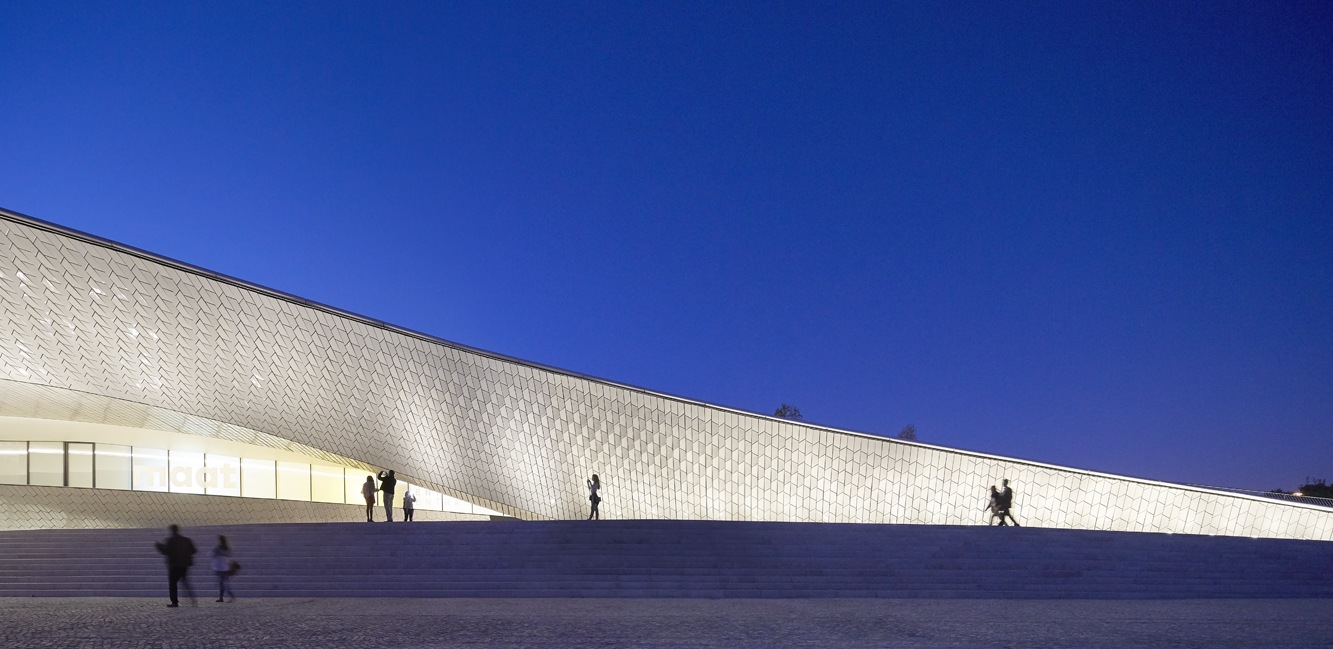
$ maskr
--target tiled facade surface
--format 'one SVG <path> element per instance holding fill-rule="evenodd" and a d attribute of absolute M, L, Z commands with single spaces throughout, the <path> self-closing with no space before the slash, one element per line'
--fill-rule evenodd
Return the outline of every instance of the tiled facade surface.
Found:
<path fill-rule="evenodd" d="M 0 485 L 0 530 L 34 529 L 111 528 L 163 528 L 171 524 L 190 526 L 266 523 L 360 522 L 365 520 L 364 506 L 280 500 L 137 491 L 29 486 Z M 427 521 L 454 520 L 489 520 L 487 516 L 431 511 L 414 512 L 414 520 Z M 384 508 L 376 506 L 375 521 L 384 521 Z M 395 509 L 394 520 L 402 521 L 402 509 Z"/>
<path fill-rule="evenodd" d="M 507 359 L 341 312 L 20 216 L 0 211 L 0 413 L 107 423 L 137 417 L 148 425 L 197 434 L 248 436 L 268 445 L 287 443 L 378 467 L 393 467 L 409 481 L 522 518 L 574 518 L 586 515 L 585 479 L 594 472 L 602 477 L 604 517 L 968 524 L 981 524 L 987 488 L 1008 477 L 1018 491 L 1015 514 L 1024 525 L 1333 540 L 1333 512 L 1309 506 L 1157 483 L 867 436 L 747 414 Z"/>

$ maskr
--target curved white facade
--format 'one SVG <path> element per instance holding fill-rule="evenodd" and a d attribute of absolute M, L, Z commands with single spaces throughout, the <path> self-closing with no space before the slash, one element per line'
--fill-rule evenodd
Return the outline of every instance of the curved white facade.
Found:
<path fill-rule="evenodd" d="M 598 472 L 604 484 L 603 514 L 609 517 L 947 524 L 980 524 L 987 488 L 1008 477 L 1019 492 L 1015 513 L 1025 525 L 1333 540 L 1333 511 L 1317 507 L 1133 479 L 857 434 L 739 412 L 514 360 L 394 327 L 9 212 L 0 212 L 0 416 L 134 426 L 294 450 L 348 466 L 393 468 L 408 481 L 522 519 L 585 517 L 585 478 Z M 18 439 L 2 428 L 0 439 Z"/>

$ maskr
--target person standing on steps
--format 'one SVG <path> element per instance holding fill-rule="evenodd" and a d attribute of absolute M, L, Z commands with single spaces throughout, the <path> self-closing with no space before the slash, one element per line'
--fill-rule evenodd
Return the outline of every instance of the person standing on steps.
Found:
<path fill-rule="evenodd" d="M 1002 489 L 999 491 L 997 501 L 997 512 L 1000 519 L 999 526 L 1006 526 L 1005 518 L 1012 522 L 1014 526 L 1020 526 L 1012 516 L 1011 510 L 1015 493 L 1010 487 L 1007 478 L 1002 481 Z"/>
<path fill-rule="evenodd" d="M 392 514 L 394 493 L 396 488 L 396 479 L 394 470 L 390 470 L 386 473 L 381 471 L 381 483 L 380 490 L 384 492 L 384 505 L 386 516 L 386 522 L 393 522 Z"/>
<path fill-rule="evenodd" d="M 373 476 L 367 476 L 366 482 L 363 484 L 362 493 L 366 503 L 366 512 L 367 522 L 373 522 L 373 510 L 376 500 L 377 488 L 375 484 Z"/>
<path fill-rule="evenodd" d="M 591 507 L 588 520 L 600 519 L 599 510 L 599 506 L 601 499 L 599 495 L 600 481 L 597 474 L 593 474 L 590 480 L 586 481 L 589 490 Z"/>
<path fill-rule="evenodd" d="M 234 602 L 236 598 L 230 586 L 230 578 L 233 566 L 232 555 L 226 536 L 219 535 L 217 544 L 212 551 L 212 569 L 218 578 L 219 592 L 217 602 L 224 602 L 224 594 L 230 597 L 230 601 Z"/>
<path fill-rule="evenodd" d="M 999 494 L 996 486 L 992 485 L 990 489 L 988 504 L 984 509 L 988 514 L 988 526 L 992 526 L 996 524 L 996 519 L 998 516 L 998 510 Z"/>
<path fill-rule="evenodd" d="M 192 588 L 187 577 L 188 569 L 193 565 L 193 557 L 197 550 L 191 539 L 180 534 L 178 525 L 172 524 L 169 528 L 171 534 L 166 540 L 155 544 L 156 550 L 165 556 L 168 568 L 170 607 L 179 607 L 178 583 L 184 580 L 186 590 L 191 600 L 192 607 L 198 605 Z"/>
<path fill-rule="evenodd" d="M 403 498 L 404 520 L 406 522 L 413 522 L 414 506 L 416 498 L 409 489 L 405 489 Z"/>

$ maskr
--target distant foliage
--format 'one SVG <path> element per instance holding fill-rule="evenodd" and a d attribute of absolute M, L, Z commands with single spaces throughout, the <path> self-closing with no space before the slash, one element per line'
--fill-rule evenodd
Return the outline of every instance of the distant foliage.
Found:
<path fill-rule="evenodd" d="M 784 402 L 780 406 L 774 413 L 774 416 L 795 421 L 803 421 L 803 416 L 799 409 Z"/>
<path fill-rule="evenodd" d="M 1303 484 L 1294 491 L 1287 491 L 1283 489 L 1273 489 L 1269 493 L 1281 494 L 1333 499 L 1333 485 L 1327 485 L 1324 479 L 1318 479 L 1311 482 L 1307 476 L 1307 484 Z"/>
<path fill-rule="evenodd" d="M 1327 485 L 1324 479 L 1320 479 L 1303 485 L 1297 491 L 1304 496 L 1324 498 L 1333 498 L 1333 486 Z"/>
<path fill-rule="evenodd" d="M 897 438 L 905 440 L 916 441 L 918 438 L 916 429 L 914 425 L 909 423 L 898 433 Z"/>

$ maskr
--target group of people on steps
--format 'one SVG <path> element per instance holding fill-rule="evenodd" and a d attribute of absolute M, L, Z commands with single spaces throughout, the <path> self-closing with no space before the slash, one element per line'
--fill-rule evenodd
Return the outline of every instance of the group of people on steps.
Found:
<path fill-rule="evenodd" d="M 192 606 L 197 605 L 195 594 L 188 578 L 188 571 L 193 565 L 197 549 L 192 540 L 180 533 L 179 526 L 174 524 L 169 527 L 170 535 L 164 540 L 155 544 L 156 550 L 165 557 L 168 570 L 170 608 L 179 607 L 179 586 L 183 582 Z M 232 557 L 232 552 L 226 537 L 220 534 L 212 552 L 211 567 L 217 578 L 219 591 L 217 602 L 235 601 L 236 597 L 231 587 L 230 578 L 239 572 L 240 566 Z M 397 480 L 394 470 L 380 472 L 380 481 L 378 487 L 373 476 L 368 476 L 362 488 L 362 494 L 366 502 L 366 512 L 367 522 L 373 522 L 373 511 L 378 493 L 383 492 L 386 522 L 393 522 L 393 503 Z M 601 499 L 598 493 L 601 487 L 599 475 L 594 474 L 587 482 L 591 509 L 588 519 L 600 519 L 598 509 Z M 410 523 L 413 519 L 415 497 L 408 489 L 403 493 L 404 520 Z"/>
<path fill-rule="evenodd" d="M 377 488 L 374 476 L 368 476 L 362 486 L 362 494 L 366 504 L 366 522 L 374 522 L 373 514 L 378 492 L 383 492 L 383 498 L 386 522 L 393 522 L 393 503 L 397 480 L 394 469 L 379 473 L 380 482 Z M 601 486 L 598 474 L 594 474 L 587 482 L 591 507 L 588 520 L 600 519 L 599 506 L 601 499 L 599 493 Z M 404 521 L 409 522 L 413 521 L 415 497 L 409 489 L 403 494 L 403 503 Z"/>
<path fill-rule="evenodd" d="M 195 606 L 195 595 L 187 579 L 187 574 L 197 550 L 191 539 L 180 534 L 178 525 L 170 525 L 170 537 L 155 544 L 157 551 L 165 556 L 168 568 L 170 607 L 179 607 L 178 584 L 184 582 L 191 603 Z M 219 535 L 217 543 L 213 549 L 211 567 L 217 578 L 219 591 L 217 602 L 234 601 L 235 595 L 230 586 L 230 578 L 239 572 L 240 565 L 234 560 L 226 537 Z M 362 488 L 362 494 L 365 500 L 367 522 L 373 522 L 373 511 L 378 493 L 383 492 L 386 522 L 393 522 L 393 503 L 397 480 L 393 469 L 379 473 L 380 481 L 377 487 L 374 476 L 368 476 Z M 1020 526 L 1011 513 L 1015 492 L 1004 478 L 999 489 L 992 484 L 988 504 L 983 510 L 989 512 L 989 525 L 1007 526 L 1006 520 L 1014 526 Z M 587 520 L 601 520 L 599 511 L 601 483 L 598 475 L 594 474 L 586 481 L 591 509 Z M 404 521 L 409 522 L 413 520 L 415 496 L 407 489 L 403 497 Z"/>
<path fill-rule="evenodd" d="M 378 491 L 384 493 L 385 522 L 393 522 L 393 503 L 397 481 L 394 470 L 380 471 L 380 482 L 377 488 L 374 476 L 367 476 L 366 481 L 362 486 L 362 494 L 366 504 L 366 522 L 373 522 L 373 511 Z M 416 498 L 408 488 L 404 493 L 403 500 L 404 522 L 413 522 Z"/>

